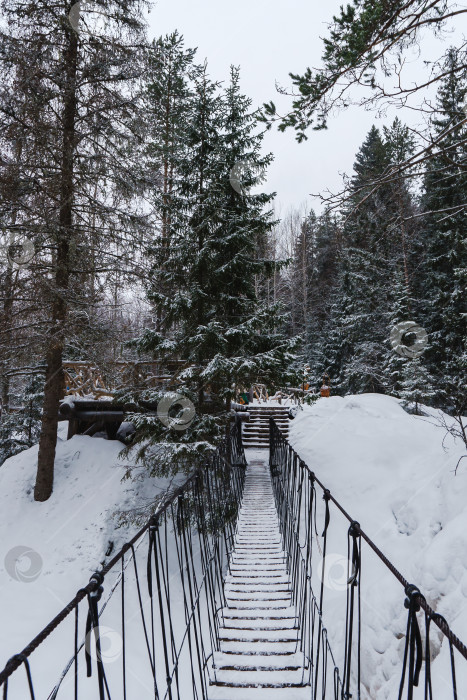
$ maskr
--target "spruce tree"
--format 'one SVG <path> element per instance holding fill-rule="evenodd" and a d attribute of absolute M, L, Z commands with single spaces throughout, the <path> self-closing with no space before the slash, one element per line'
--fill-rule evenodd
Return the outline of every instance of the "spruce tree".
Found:
<path fill-rule="evenodd" d="M 386 151 L 393 181 L 390 186 L 391 207 L 393 215 L 388 232 L 387 275 L 388 279 L 385 318 L 387 325 L 383 370 L 385 391 L 395 396 L 401 396 L 408 360 L 396 352 L 390 341 L 392 331 L 399 324 L 410 321 L 415 322 L 419 319 L 419 301 L 415 298 L 416 282 L 413 275 L 421 261 L 416 255 L 421 253 L 418 245 L 417 226 L 411 216 L 416 210 L 415 199 L 407 175 L 410 171 L 407 167 L 402 178 L 401 167 L 414 152 L 415 143 L 410 131 L 397 117 L 390 126 L 383 128 Z M 432 386 L 431 384 L 426 386 L 427 398 Z"/>
<path fill-rule="evenodd" d="M 0 465 L 9 457 L 31 447 L 38 442 L 41 425 L 41 413 L 43 398 L 43 376 L 36 374 L 29 378 L 18 398 L 19 407 L 16 411 L 3 414 L 0 424 Z"/>
<path fill-rule="evenodd" d="M 388 188 L 392 203 L 393 217 L 389 234 L 389 255 L 391 263 L 394 267 L 403 267 L 404 281 L 407 291 L 412 292 L 413 282 L 414 251 L 416 244 L 417 225 L 410 218 L 416 209 L 410 179 L 406 176 L 414 170 L 406 167 L 402 173 L 401 168 L 413 154 L 415 149 L 415 140 L 407 127 L 397 117 L 389 127 L 383 127 L 384 141 L 389 166 L 393 181 Z"/>
<path fill-rule="evenodd" d="M 413 142 L 407 129 L 397 118 L 389 128 L 385 128 L 384 136 L 373 126 L 356 157 L 348 204 L 343 212 L 342 232 L 339 245 L 334 247 L 338 252 L 334 266 L 335 287 L 331 295 L 331 301 L 324 325 L 324 343 L 316 343 L 315 361 L 321 355 L 321 371 L 327 370 L 334 379 L 333 388 L 341 393 L 380 392 L 395 389 L 400 383 L 399 360 L 393 356 L 388 343 L 389 331 L 387 323 L 393 324 L 402 310 L 403 297 L 410 297 L 411 269 L 411 257 L 413 245 L 413 229 L 405 223 L 414 207 L 411 192 L 398 172 L 398 165 L 412 152 Z M 393 169 L 396 175 L 383 186 L 375 187 L 375 183 Z M 408 303 L 405 311 L 408 315 L 404 320 L 410 320 L 416 310 Z M 403 282 L 397 277 L 402 269 Z"/>
<path fill-rule="evenodd" d="M 148 79 L 145 99 L 148 130 L 145 167 L 148 178 L 158 182 L 158 187 L 152 187 L 153 203 L 161 236 L 160 244 L 166 248 L 170 245 L 171 212 L 177 207 L 174 198 L 180 173 L 180 162 L 184 156 L 185 140 L 191 87 L 190 82 L 191 73 L 195 70 L 193 63 L 196 50 L 185 48 L 184 38 L 176 31 L 171 34 L 153 41 L 148 52 Z"/>
<path fill-rule="evenodd" d="M 164 361 L 183 360 L 186 368 L 178 375 L 171 395 L 163 391 L 145 391 L 136 398 L 141 404 L 152 407 L 169 404 L 177 395 L 185 397 L 176 406 L 182 409 L 169 426 L 154 416 L 136 416 L 138 459 L 146 461 L 155 472 L 192 467 L 210 451 L 224 433 L 226 413 L 237 388 L 244 388 L 256 381 L 270 383 L 281 380 L 292 359 L 290 341 L 284 340 L 277 308 L 260 304 L 256 292 L 256 278 L 273 274 L 276 264 L 257 255 L 258 246 L 268 235 L 274 223 L 269 206 L 272 195 L 252 191 L 270 160 L 260 154 L 262 138 L 256 131 L 256 120 L 251 111 L 251 101 L 240 93 L 238 69 L 232 68 L 230 84 L 223 92 L 209 79 L 205 65 L 199 68 L 193 80 L 186 128 L 185 157 L 180 163 L 180 177 L 174 193 L 174 213 L 170 227 L 170 245 L 161 267 L 158 256 L 159 234 L 155 241 L 155 262 L 148 297 L 162 323 L 160 329 L 149 329 L 137 342 L 139 349 Z M 232 186 L 232 173 L 238 164 L 242 164 L 242 188 Z M 192 405 L 189 424 L 181 426 L 190 411 Z"/>
<path fill-rule="evenodd" d="M 383 370 L 386 392 L 399 397 L 402 386 L 404 369 L 407 359 L 396 352 L 391 343 L 391 333 L 396 326 L 411 319 L 411 301 L 406 283 L 404 271 L 396 269 L 393 279 L 393 289 L 391 297 L 391 307 L 387 314 L 388 318 L 386 344 L 386 351 L 383 363 Z"/>
<path fill-rule="evenodd" d="M 214 299 L 208 314 L 220 326 L 216 335 L 218 351 L 203 374 L 213 386 L 219 386 L 222 397 L 230 401 L 232 384 L 250 385 L 254 381 L 272 384 L 280 380 L 287 366 L 291 344 L 283 338 L 283 321 L 278 315 L 278 307 L 268 307 L 258 301 L 257 280 L 270 277 L 281 265 L 261 255 L 274 224 L 273 213 L 270 208 L 274 195 L 255 191 L 261 185 L 266 170 L 272 159 L 271 155 L 261 156 L 262 137 L 258 133 L 255 115 L 251 111 L 251 99 L 241 95 L 239 70 L 232 66 L 229 84 L 222 97 L 223 127 L 216 156 L 223 170 L 220 180 L 215 184 L 217 211 L 209 245 L 210 253 L 210 271 L 207 289 L 209 298 Z M 241 192 L 232 186 L 232 176 L 238 164 L 242 164 L 244 173 Z"/>
<path fill-rule="evenodd" d="M 417 385 L 417 378 L 422 376 L 424 364 L 423 356 L 420 361 L 412 364 L 412 360 L 398 353 L 391 343 L 391 334 L 399 325 L 409 321 L 414 321 L 414 310 L 416 306 L 416 301 L 411 295 L 407 286 L 405 269 L 402 265 L 393 272 L 393 280 L 388 300 L 390 306 L 387 316 L 387 325 L 386 350 L 383 362 L 383 369 L 385 388 L 386 392 L 397 397 L 408 398 L 410 390 L 422 390 L 422 387 Z M 425 403 L 429 403 L 433 395 L 433 379 L 427 369 L 425 375 L 424 397 Z M 417 367 L 418 374 L 414 371 L 411 375 L 411 367 Z"/>
<path fill-rule="evenodd" d="M 120 272 L 136 247 L 147 217 L 135 201 L 139 186 L 132 163 L 137 159 L 142 130 L 139 114 L 139 79 L 144 71 L 145 39 L 142 12 L 144 1 L 83 4 L 68 0 L 50 2 L 26 0 L 5 0 L 2 7 L 6 28 L 2 29 L 1 68 L 9 91 L 1 107 L 2 139 L 14 134 L 21 144 L 19 180 L 25 185 L 17 193 L 14 204 L 20 215 L 9 219 L 7 233 L 25 233 L 32 242 L 36 258 L 41 302 L 42 350 L 47 366 L 35 492 L 35 500 L 47 500 L 52 493 L 59 403 L 64 394 L 62 362 L 74 313 L 89 304 L 88 281 L 95 278 L 95 267 L 104 270 L 115 268 L 115 259 L 119 259 Z M 126 257 L 120 255 L 124 242 Z"/>
<path fill-rule="evenodd" d="M 437 393 L 435 379 L 424 363 L 423 356 L 411 359 L 407 359 L 403 365 L 402 372 L 402 380 L 399 395 L 403 400 L 404 406 L 410 411 L 417 415 L 421 414 L 420 404 L 428 405 L 432 405 Z"/>
<path fill-rule="evenodd" d="M 326 342 L 326 352 L 331 362 L 329 370 L 335 374 L 333 384 L 340 391 L 346 393 L 377 392 L 383 391 L 382 365 L 384 349 L 385 330 L 384 319 L 386 296 L 387 271 L 386 266 L 389 247 L 388 227 L 392 217 L 392 204 L 389 190 L 381 188 L 373 193 L 373 181 L 388 168 L 388 156 L 385 144 L 378 129 L 373 126 L 356 157 L 351 187 L 354 194 L 351 198 L 344 225 L 339 286 L 336 292 L 328 325 L 330 335 Z"/>
<path fill-rule="evenodd" d="M 455 50 L 451 49 L 448 53 L 445 66 L 447 74 L 438 92 L 436 117 L 432 120 L 433 138 L 439 139 L 438 154 L 429 161 L 425 176 L 422 203 L 425 213 L 424 239 L 427 250 L 426 264 L 424 268 L 423 311 L 424 326 L 429 334 L 430 346 L 426 353 L 428 369 L 436 377 L 437 391 L 436 400 L 438 405 L 462 415 L 467 407 L 467 376 L 465 369 L 467 303 L 465 292 L 467 285 L 467 215 L 465 209 L 465 200 L 467 189 L 467 129 L 464 122 L 467 85 L 466 77 L 458 70 L 460 58 Z"/>

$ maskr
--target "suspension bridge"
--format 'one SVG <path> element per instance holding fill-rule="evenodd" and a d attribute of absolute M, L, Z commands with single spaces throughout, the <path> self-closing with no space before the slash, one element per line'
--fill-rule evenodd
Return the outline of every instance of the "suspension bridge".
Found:
<path fill-rule="evenodd" d="M 467 660 L 467 648 L 449 627 L 448 622 L 429 606 L 421 590 L 407 581 L 292 448 L 275 420 L 284 418 L 271 412 L 268 434 L 269 452 L 264 447 L 264 418 L 262 414 L 261 451 L 244 450 L 241 425 L 236 423 L 216 453 L 181 486 L 163 496 L 154 515 L 22 651 L 11 658 L 0 673 L 2 699 L 28 698 L 106 700 L 142 698 L 177 700 L 301 700 L 370 698 L 361 666 L 363 635 L 361 595 L 362 547 L 372 551 L 401 586 L 401 608 L 406 610 L 407 626 L 399 632 L 405 648 L 400 663 L 398 700 L 465 698 L 465 690 L 457 687 L 456 664 Z M 325 621 L 329 604 L 325 588 L 328 535 L 337 517 L 348 524 L 345 546 L 348 553 L 345 613 L 339 621 L 344 644 L 333 650 Z M 431 634 L 436 625 L 449 649 L 449 665 L 442 697 L 433 693 Z"/>

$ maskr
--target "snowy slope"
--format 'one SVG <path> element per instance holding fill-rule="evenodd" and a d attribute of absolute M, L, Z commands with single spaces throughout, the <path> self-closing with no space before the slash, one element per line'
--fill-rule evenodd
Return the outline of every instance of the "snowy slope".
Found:
<path fill-rule="evenodd" d="M 427 408 L 430 417 L 418 417 L 407 414 L 395 398 L 373 394 L 325 398 L 300 412 L 291 425 L 290 441 L 306 463 L 409 581 L 417 585 L 435 610 L 445 616 L 454 632 L 466 643 L 467 639 L 467 460 L 462 461 L 456 477 L 453 471 L 465 448 L 450 437 L 441 446 L 445 432 L 436 425 L 436 412 Z M 403 606 L 404 594 L 402 587 L 368 547 L 363 543 L 362 558 L 363 677 L 367 686 L 367 697 L 377 700 L 397 697 L 406 623 L 406 611 Z M 330 605 L 325 612 L 329 636 L 341 660 L 345 615 L 345 575 L 343 567 L 347 565 L 347 523 L 333 507 L 329 534 L 325 598 Z M 450 688 L 449 647 L 444 641 L 438 656 L 441 636 L 433 624 L 431 635 L 436 656 L 433 667 L 434 697 L 442 700 L 453 697 Z M 467 698 L 467 663 L 456 651 L 459 698 Z"/>
<path fill-rule="evenodd" d="M 153 499 L 169 485 L 167 480 L 144 479 L 136 481 L 122 479 L 126 470 L 125 462 L 119 459 L 122 443 L 85 436 L 76 436 L 66 442 L 66 424 L 61 424 L 56 458 L 54 493 L 47 503 L 34 503 L 33 492 L 37 454 L 37 446 L 7 460 L 0 469 L 0 617 L 4 633 L 0 640 L 0 664 L 2 668 L 7 659 L 22 649 L 74 596 L 77 590 L 87 584 L 90 576 L 104 560 L 109 541 L 114 541 L 113 555 L 136 531 L 137 526 L 115 529 L 117 513 Z"/>
<path fill-rule="evenodd" d="M 463 449 L 449 437 L 442 448 L 444 431 L 435 425 L 435 417 L 424 418 L 408 415 L 394 398 L 377 395 L 364 395 L 320 400 L 312 407 L 305 407 L 291 423 L 291 442 L 312 469 L 408 580 L 418 585 L 432 606 L 447 618 L 453 629 L 465 642 L 467 635 L 467 461 L 462 462 L 456 477 L 452 472 Z M 124 510 L 161 492 L 169 483 L 152 479 L 121 482 L 126 468 L 119 456 L 121 444 L 79 435 L 66 442 L 63 425 L 57 453 L 54 496 L 45 504 L 35 504 L 32 493 L 37 455 L 37 446 L 7 461 L 0 469 L 0 616 L 3 632 L 0 641 L 0 665 L 22 648 L 74 595 L 103 560 L 110 539 L 115 540 L 114 551 L 132 535 L 132 528 L 115 530 L 115 511 Z M 363 676 L 368 688 L 361 699 L 382 700 L 397 697 L 406 622 L 403 588 L 364 544 L 362 566 Z M 325 619 L 331 642 L 341 661 L 345 613 L 345 566 L 347 555 L 347 524 L 334 508 L 331 514 L 328 545 L 329 566 L 325 592 Z M 450 699 L 448 648 L 433 626 L 432 637 L 436 657 L 433 666 L 435 700 Z M 73 629 L 71 619 L 54 637 L 54 653 L 60 652 L 60 659 L 45 658 L 51 647 L 36 651 L 32 658 L 35 673 L 46 663 L 61 669 L 69 657 Z M 458 698 L 467 698 L 467 665 L 457 653 Z M 17 556 L 20 546 L 32 549 L 32 555 Z M 49 691 L 55 681 L 44 679 L 39 685 Z M 134 635 L 142 636 L 135 623 Z M 137 664 L 134 677 L 140 676 Z M 111 577 L 105 588 L 108 594 Z"/>

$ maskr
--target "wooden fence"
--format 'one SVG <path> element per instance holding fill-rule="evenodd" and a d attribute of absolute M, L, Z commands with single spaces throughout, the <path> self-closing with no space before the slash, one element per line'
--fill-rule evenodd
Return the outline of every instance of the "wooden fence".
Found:
<path fill-rule="evenodd" d="M 176 383 L 176 374 L 187 365 L 182 361 L 162 364 L 154 361 L 119 361 L 109 362 L 101 367 L 86 361 L 63 361 L 64 377 L 64 396 L 79 397 L 91 397 L 98 399 L 105 397 L 111 397 L 118 391 L 126 387 L 143 388 L 152 388 L 164 386 L 169 383 Z"/>

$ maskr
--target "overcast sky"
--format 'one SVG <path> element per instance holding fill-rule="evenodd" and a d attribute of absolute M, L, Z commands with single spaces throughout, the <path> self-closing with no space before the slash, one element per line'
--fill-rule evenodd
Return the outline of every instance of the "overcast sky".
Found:
<path fill-rule="evenodd" d="M 207 59 L 211 77 L 216 80 L 228 80 L 230 64 L 241 66 L 242 91 L 252 99 L 255 107 L 271 100 L 280 108 L 283 103 L 276 92 L 275 84 L 290 85 L 289 72 L 301 73 L 307 66 L 319 67 L 323 47 L 320 38 L 327 35 L 327 26 L 343 1 L 335 0 L 237 0 L 231 3 L 220 0 L 158 0 L 149 17 L 150 33 L 156 37 L 177 29 L 184 35 L 187 47 L 198 48 L 198 61 Z M 274 153 L 274 162 L 270 168 L 265 189 L 277 192 L 276 207 L 279 213 L 284 214 L 288 208 L 305 202 L 319 211 L 321 206 L 309 195 L 327 189 L 340 190 L 342 172 L 351 173 L 355 154 L 373 123 L 380 126 L 393 120 L 394 112 L 379 120 L 374 113 L 354 107 L 330 121 L 328 131 L 308 132 L 309 140 L 301 144 L 296 143 L 293 131 L 279 133 L 275 129 L 267 134 L 264 141 L 265 151 Z M 426 45 L 433 58 L 443 52 L 430 37 Z M 415 114 L 399 114 L 405 121 L 415 120 Z M 412 69 L 417 70 L 420 59 L 414 59 Z"/>

